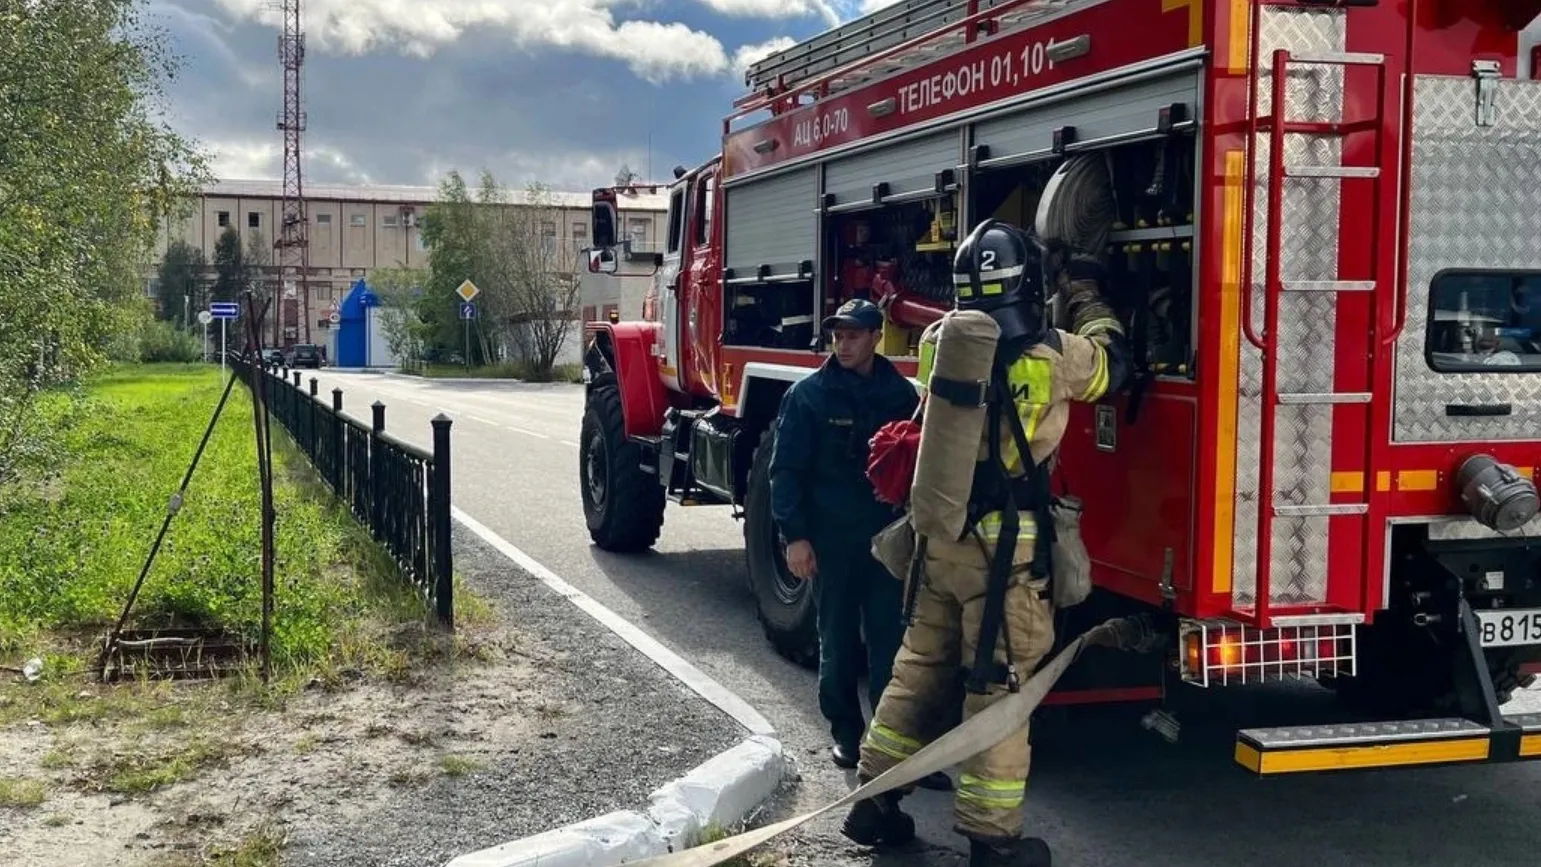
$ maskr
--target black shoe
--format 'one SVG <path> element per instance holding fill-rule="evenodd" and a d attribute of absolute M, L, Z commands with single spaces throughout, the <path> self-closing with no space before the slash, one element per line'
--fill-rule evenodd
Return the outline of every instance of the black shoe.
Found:
<path fill-rule="evenodd" d="M 841 831 L 844 836 L 863 846 L 896 845 L 908 842 L 915 837 L 915 824 L 913 818 L 901 811 L 898 806 L 899 798 L 893 793 L 886 793 L 873 798 L 860 800 L 854 804 L 843 823 Z"/>
<path fill-rule="evenodd" d="M 860 754 L 859 747 L 853 747 L 842 744 L 837 744 L 831 748 L 831 758 L 836 766 L 846 769 L 853 769 L 858 766 Z"/>
<path fill-rule="evenodd" d="M 938 791 L 951 791 L 953 788 L 953 781 L 944 773 L 939 771 L 928 775 L 915 782 L 915 785 L 921 788 Z"/>
<path fill-rule="evenodd" d="M 1052 855 L 1046 842 L 1038 838 L 1020 838 L 1006 841 L 971 839 L 969 867 L 1052 867 Z"/>

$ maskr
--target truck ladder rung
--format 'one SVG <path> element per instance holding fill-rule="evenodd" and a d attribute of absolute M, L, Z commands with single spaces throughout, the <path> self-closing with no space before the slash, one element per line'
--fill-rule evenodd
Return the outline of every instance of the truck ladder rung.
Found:
<path fill-rule="evenodd" d="M 1373 292 L 1376 287 L 1376 281 L 1355 281 L 1330 280 L 1326 281 L 1285 281 L 1280 284 L 1283 291 L 1298 292 Z"/>
<path fill-rule="evenodd" d="M 1323 392 L 1319 393 L 1278 393 L 1278 403 L 1284 405 L 1318 405 L 1341 404 L 1367 404 L 1371 402 L 1372 394 L 1363 392 Z"/>
<path fill-rule="evenodd" d="M 1368 503 L 1349 503 L 1347 504 L 1318 504 L 1274 505 L 1274 515 L 1282 517 L 1308 517 L 1362 515 L 1368 513 Z"/>

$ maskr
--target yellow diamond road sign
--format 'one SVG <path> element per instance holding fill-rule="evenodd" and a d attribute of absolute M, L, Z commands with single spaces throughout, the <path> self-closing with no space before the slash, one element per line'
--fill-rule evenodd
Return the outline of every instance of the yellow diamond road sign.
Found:
<path fill-rule="evenodd" d="M 456 288 L 456 294 L 465 301 L 470 303 L 479 292 L 479 289 L 469 280 L 466 280 Z"/>

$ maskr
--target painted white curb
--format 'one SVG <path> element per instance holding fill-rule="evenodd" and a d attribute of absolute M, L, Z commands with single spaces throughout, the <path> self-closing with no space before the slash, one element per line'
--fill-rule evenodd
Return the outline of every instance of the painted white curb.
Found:
<path fill-rule="evenodd" d="M 647 816 L 634 811 L 619 811 L 454 858 L 445 867 L 610 867 L 687 848 L 699 839 L 701 831 L 714 824 L 728 830 L 739 824 L 777 791 L 788 769 L 779 740 L 756 734 L 652 793 Z"/>

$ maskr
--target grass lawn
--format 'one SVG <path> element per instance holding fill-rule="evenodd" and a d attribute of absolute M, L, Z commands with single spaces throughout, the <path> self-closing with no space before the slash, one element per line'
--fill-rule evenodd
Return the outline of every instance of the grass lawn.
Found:
<path fill-rule="evenodd" d="M 54 453 L 47 465 L 0 491 L 0 665 L 17 668 L 34 655 L 45 659 L 45 689 L 19 687 L 11 692 L 31 698 L 0 702 L 0 723 L 24 713 L 69 718 L 83 711 L 68 700 L 125 602 L 224 387 L 218 368 L 200 365 L 148 365 L 119 367 L 70 393 L 49 394 L 43 409 Z M 404 624 L 423 623 L 426 610 L 363 530 L 322 485 L 274 419 L 276 592 L 272 653 L 275 675 L 298 683 L 362 673 L 398 674 L 410 667 L 412 652 L 392 639 Z M 236 384 L 137 601 L 129 627 L 172 624 L 218 626 L 256 640 L 260 626 L 260 500 L 251 402 L 244 386 Z M 457 590 L 457 609 L 479 604 Z"/>

